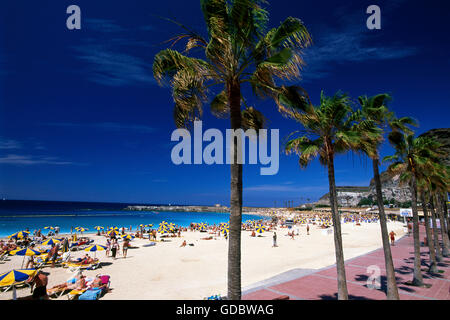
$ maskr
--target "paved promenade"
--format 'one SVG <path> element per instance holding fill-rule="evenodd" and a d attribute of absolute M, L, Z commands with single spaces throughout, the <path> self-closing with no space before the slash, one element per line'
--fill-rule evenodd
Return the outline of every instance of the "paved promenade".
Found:
<path fill-rule="evenodd" d="M 292 300 L 328 300 L 337 299 L 337 281 L 336 266 L 334 265 L 318 270 L 297 269 L 283 274 L 258 284 L 243 292 L 243 300 L 270 300 L 285 295 Z M 415 287 L 406 285 L 405 282 L 412 280 L 414 258 L 413 239 L 412 233 L 411 236 L 405 236 L 396 242 L 395 246 L 391 246 L 400 299 L 409 300 L 450 300 L 450 258 L 438 264 L 438 269 L 444 271 L 437 276 L 433 276 L 427 273 L 428 253 L 428 247 L 421 247 L 424 283 L 433 285 L 429 288 Z M 384 256 L 382 248 L 361 256 L 347 260 L 345 263 L 349 300 L 386 300 L 386 283 Z M 381 271 L 381 289 L 370 289 L 367 285 L 367 280 L 371 274 L 368 270 L 368 266 L 378 266 Z M 421 225 L 420 238 L 423 242 L 425 231 Z"/>

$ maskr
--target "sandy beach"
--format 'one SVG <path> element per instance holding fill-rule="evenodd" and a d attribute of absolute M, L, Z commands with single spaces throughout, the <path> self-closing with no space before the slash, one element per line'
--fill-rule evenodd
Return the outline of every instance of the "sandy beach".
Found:
<path fill-rule="evenodd" d="M 166 242 L 159 242 L 153 247 L 144 247 L 150 240 L 135 239 L 130 243 L 137 248 L 128 250 L 128 255 L 125 260 L 120 254 L 117 259 L 106 257 L 104 250 L 95 253 L 102 263 L 101 267 L 95 270 L 84 271 L 84 274 L 92 277 L 98 274 L 106 274 L 111 276 L 111 291 L 100 299 L 169 299 L 173 300 L 190 299 L 198 300 L 216 294 L 226 295 L 227 281 L 227 241 L 222 237 L 216 237 L 212 240 L 201 240 L 210 234 L 194 231 L 182 232 L 182 238 L 168 238 Z M 293 240 L 287 235 L 288 229 L 278 227 L 276 231 L 278 236 L 278 247 L 272 248 L 272 232 L 265 232 L 259 237 L 250 237 L 251 231 L 242 231 L 242 284 L 243 290 L 251 285 L 290 270 L 299 268 L 312 269 L 319 269 L 335 263 L 333 234 L 325 235 L 323 230 L 314 225 L 310 225 L 310 235 L 306 235 L 306 225 L 299 226 L 300 234 Z M 345 260 L 382 247 L 380 227 L 378 223 L 364 223 L 360 226 L 350 223 L 342 225 Z M 49 288 L 68 279 L 72 275 L 67 269 L 60 267 L 53 268 L 45 267 L 43 271 L 49 273 Z M 11 256 L 8 261 L 0 263 L 0 273 L 21 267 L 23 256 Z M 393 229 L 399 239 L 403 234 L 403 222 L 388 222 L 389 233 Z M 98 244 L 105 244 L 107 239 L 103 236 L 89 235 Z M 17 289 L 17 297 L 30 295 L 29 288 Z M 11 299 L 12 291 L 0 292 L 0 300 Z M 83 256 L 86 251 L 72 252 L 72 258 Z M 179 247 L 184 240 L 194 246 Z M 67 299 L 66 295 L 57 299 Z"/>

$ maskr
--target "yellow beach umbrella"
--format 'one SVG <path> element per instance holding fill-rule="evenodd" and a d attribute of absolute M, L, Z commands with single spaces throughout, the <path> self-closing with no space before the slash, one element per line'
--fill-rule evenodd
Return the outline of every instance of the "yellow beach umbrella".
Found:
<path fill-rule="evenodd" d="M 22 249 L 17 249 L 10 252 L 11 255 L 16 255 L 23 256 L 22 267 L 24 262 L 25 256 L 30 256 L 39 255 L 42 253 L 38 251 L 28 248 L 20 248 Z"/>
<path fill-rule="evenodd" d="M 129 234 L 126 234 L 120 237 L 123 239 L 126 239 L 131 240 L 135 238 L 134 236 Z"/>
<path fill-rule="evenodd" d="M 23 282 L 29 279 L 29 277 L 33 277 L 36 274 L 37 270 L 35 269 L 14 269 L 10 271 L 0 274 L 0 287 L 8 287 L 8 286 L 13 288 L 13 298 L 15 301 L 16 297 L 16 293 L 15 286 L 18 282 L 19 283 Z"/>
<path fill-rule="evenodd" d="M 116 230 L 112 229 L 113 230 L 109 230 L 107 233 L 108 236 L 114 235 L 115 236 L 119 234 L 120 233 Z"/>
<path fill-rule="evenodd" d="M 49 246 L 53 246 L 53 245 L 61 242 L 61 241 L 55 238 L 51 238 L 46 240 L 42 243 L 42 245 Z"/>
<path fill-rule="evenodd" d="M 18 232 L 17 232 L 7 237 L 9 238 L 13 238 L 22 239 L 26 237 L 31 233 L 27 231 L 20 231 Z"/>
<path fill-rule="evenodd" d="M 90 252 L 94 252 L 94 257 L 96 257 L 96 251 L 101 251 L 106 250 L 106 246 L 104 246 L 95 244 L 90 246 L 83 250 Z"/>
<path fill-rule="evenodd" d="M 255 230 L 256 232 L 261 234 L 262 233 L 265 231 L 266 231 L 266 227 L 265 226 L 261 224 L 257 224 L 255 228 Z"/>

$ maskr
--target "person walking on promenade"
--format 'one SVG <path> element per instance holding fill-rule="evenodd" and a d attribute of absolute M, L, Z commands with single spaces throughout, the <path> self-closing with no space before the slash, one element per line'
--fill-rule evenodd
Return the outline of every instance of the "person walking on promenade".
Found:
<path fill-rule="evenodd" d="M 389 235 L 390 235 L 391 245 L 394 246 L 395 244 L 395 237 L 396 233 L 393 231 L 391 231 Z"/>

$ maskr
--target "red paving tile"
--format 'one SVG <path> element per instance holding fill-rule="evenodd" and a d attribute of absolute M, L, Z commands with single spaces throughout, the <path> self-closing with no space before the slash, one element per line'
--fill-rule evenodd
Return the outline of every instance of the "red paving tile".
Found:
<path fill-rule="evenodd" d="M 440 278 L 430 276 L 423 272 L 424 282 L 432 285 L 431 288 L 420 288 L 406 285 L 405 282 L 412 280 L 413 265 L 414 259 L 413 238 L 406 236 L 396 242 L 395 246 L 391 247 L 399 292 L 400 299 L 411 300 L 433 299 L 450 300 L 450 260 L 445 260 L 446 264 L 437 267 L 443 271 Z M 283 294 L 302 299 L 336 299 L 337 293 L 336 266 L 331 266 L 315 273 L 276 285 L 263 287 L 257 291 L 244 295 L 243 299 L 251 300 L 255 299 L 273 299 Z M 384 254 L 382 248 L 364 255 L 346 261 L 346 274 L 349 299 L 371 299 L 382 300 L 386 299 L 385 291 L 368 288 L 366 284 L 369 275 L 367 267 L 373 265 L 380 267 L 380 276 L 385 280 L 385 269 Z M 424 247 L 421 250 L 423 262 L 428 263 L 428 249 Z M 423 227 L 421 228 L 421 237 L 424 233 Z M 424 271 L 427 265 L 423 265 Z"/>
<path fill-rule="evenodd" d="M 280 294 L 264 289 L 260 290 L 259 290 L 246 295 L 243 298 L 243 300 L 271 300 L 281 296 Z"/>

